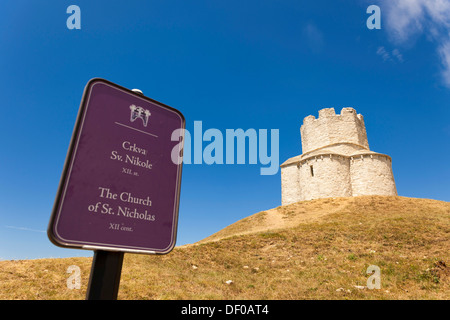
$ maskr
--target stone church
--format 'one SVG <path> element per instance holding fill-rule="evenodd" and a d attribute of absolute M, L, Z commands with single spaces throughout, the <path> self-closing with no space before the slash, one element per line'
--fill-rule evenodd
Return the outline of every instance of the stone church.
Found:
<path fill-rule="evenodd" d="M 368 195 L 398 195 L 392 170 L 392 161 L 390 156 L 372 151 L 370 151 L 363 116 L 359 114 L 352 108 L 343 108 L 340 114 L 336 114 L 334 108 L 327 108 L 319 111 L 318 119 L 311 115 L 304 118 L 303 124 L 300 129 L 302 148 L 302 154 L 289 159 L 281 165 L 282 205 L 293 203 L 299 201 L 330 197 L 342 197 Z"/>

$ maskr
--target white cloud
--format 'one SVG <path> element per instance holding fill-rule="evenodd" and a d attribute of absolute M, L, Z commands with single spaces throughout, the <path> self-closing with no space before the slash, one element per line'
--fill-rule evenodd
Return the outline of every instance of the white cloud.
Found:
<path fill-rule="evenodd" d="M 394 61 L 403 62 L 403 57 L 399 50 L 397 49 L 392 50 L 392 52 L 390 53 L 386 50 L 384 46 L 382 46 L 378 48 L 376 54 L 382 57 L 383 61 Z"/>
<path fill-rule="evenodd" d="M 422 32 L 423 28 L 423 23 L 421 18 L 423 15 L 423 9 L 421 4 L 422 0 L 389 0 L 384 2 L 383 9 L 387 8 L 387 14 L 382 16 L 387 18 L 386 19 L 389 31 L 389 35 L 394 42 L 402 43 L 410 39 L 412 35 Z M 382 14 L 386 11 L 383 10 Z"/>
<path fill-rule="evenodd" d="M 387 29 L 390 39 L 396 44 L 410 45 L 414 43 L 414 39 L 421 35 L 425 35 L 427 39 L 436 44 L 440 59 L 443 80 L 446 86 L 450 87 L 450 0 L 383 0 L 383 5 L 386 21 Z M 392 52 L 399 60 L 403 60 L 402 56 Z"/>
<path fill-rule="evenodd" d="M 441 58 L 441 62 L 443 66 L 443 69 L 442 74 L 443 80 L 446 85 L 446 86 L 450 88 L 450 40 L 448 40 L 448 41 L 444 43 L 439 47 L 438 51 Z"/>
<path fill-rule="evenodd" d="M 394 49 L 392 52 L 393 57 L 395 57 L 399 62 L 403 62 L 403 56 L 399 51 L 398 49 Z"/>
<path fill-rule="evenodd" d="M 383 46 L 378 48 L 376 53 L 382 57 L 384 62 L 385 61 L 386 61 L 390 59 L 390 55 L 387 52 Z"/>
<path fill-rule="evenodd" d="M 303 29 L 303 35 L 306 37 L 307 43 L 310 48 L 313 52 L 320 52 L 323 48 L 325 43 L 324 41 L 322 32 L 313 24 L 312 23 L 308 23 Z"/>

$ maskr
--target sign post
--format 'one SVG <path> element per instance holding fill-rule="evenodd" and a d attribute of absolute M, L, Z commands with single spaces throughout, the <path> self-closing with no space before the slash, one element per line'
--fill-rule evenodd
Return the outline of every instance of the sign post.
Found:
<path fill-rule="evenodd" d="M 185 118 L 179 111 L 145 96 L 140 91 L 132 91 L 102 79 L 92 79 L 86 86 L 71 141 L 48 229 L 49 239 L 57 246 L 95 251 L 87 295 L 87 299 L 116 299 L 124 253 L 167 254 L 174 248 L 176 239 L 181 178 L 183 141 L 172 141 L 172 132 L 185 129 Z"/>
<path fill-rule="evenodd" d="M 111 252 L 99 250 L 94 252 L 94 254 L 86 297 L 87 300 L 116 300 L 117 298 L 119 288 L 124 252 Z"/>

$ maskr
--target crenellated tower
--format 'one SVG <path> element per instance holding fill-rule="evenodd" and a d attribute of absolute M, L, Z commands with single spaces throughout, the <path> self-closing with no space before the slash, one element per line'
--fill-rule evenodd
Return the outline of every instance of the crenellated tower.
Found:
<path fill-rule="evenodd" d="M 355 109 L 346 107 L 342 109 L 341 114 L 336 114 L 334 108 L 327 108 L 319 111 L 319 117 L 317 120 L 312 114 L 304 119 L 303 124 L 300 129 L 302 145 L 302 152 L 305 153 L 332 145 L 341 144 L 355 145 L 356 147 L 369 150 L 369 146 L 363 116 L 356 113 Z"/>

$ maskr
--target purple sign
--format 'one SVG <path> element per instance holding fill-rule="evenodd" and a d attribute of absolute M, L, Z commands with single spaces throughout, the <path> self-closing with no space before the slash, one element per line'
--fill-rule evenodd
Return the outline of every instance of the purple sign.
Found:
<path fill-rule="evenodd" d="M 168 253 L 175 247 L 181 178 L 181 161 L 173 162 L 172 157 L 173 152 L 181 157 L 182 143 L 171 140 L 172 131 L 186 127 L 184 117 L 179 111 L 139 94 L 102 79 L 93 79 L 86 86 L 54 207 L 48 231 L 49 239 L 58 246 L 96 250 L 115 250 L 125 252 L 148 253 Z"/>

